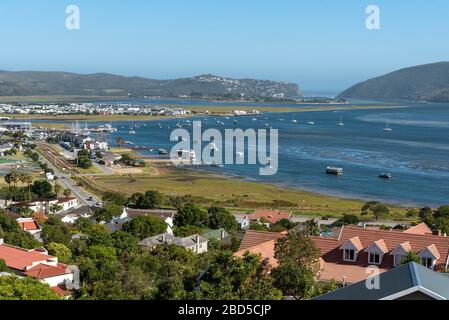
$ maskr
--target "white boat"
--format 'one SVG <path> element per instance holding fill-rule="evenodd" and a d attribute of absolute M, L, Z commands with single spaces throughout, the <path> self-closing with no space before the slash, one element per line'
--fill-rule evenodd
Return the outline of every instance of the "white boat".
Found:
<path fill-rule="evenodd" d="M 344 124 L 342 120 L 342 115 L 340 115 L 340 119 L 339 122 L 335 125 L 340 126 L 344 126 Z"/>
<path fill-rule="evenodd" d="M 312 121 L 307 122 L 308 125 L 314 125 L 316 124 Z"/>
<path fill-rule="evenodd" d="M 298 121 L 295 119 L 292 120 L 293 123 L 297 123 Z"/>
<path fill-rule="evenodd" d="M 343 169 L 341 168 L 336 167 L 332 167 L 328 166 L 327 168 L 326 166 L 326 172 L 327 174 L 338 175 L 342 175 L 343 173 Z"/>
<path fill-rule="evenodd" d="M 384 127 L 384 131 L 393 131 L 393 130 L 390 126 L 390 121 L 388 120 L 385 129 Z"/>

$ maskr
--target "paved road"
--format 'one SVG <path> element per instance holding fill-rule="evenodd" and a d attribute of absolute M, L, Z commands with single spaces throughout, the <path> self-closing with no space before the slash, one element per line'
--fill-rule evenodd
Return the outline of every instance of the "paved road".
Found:
<path fill-rule="evenodd" d="M 94 195 L 87 192 L 80 187 L 73 181 L 71 180 L 69 175 L 61 171 L 57 168 L 49 161 L 45 157 L 41 157 L 44 162 L 47 163 L 50 168 L 54 170 L 56 176 L 59 177 L 59 181 L 65 188 L 69 188 L 72 192 L 73 195 L 77 197 L 82 205 L 92 206 L 102 201 Z M 92 200 L 88 199 L 92 198 Z"/>

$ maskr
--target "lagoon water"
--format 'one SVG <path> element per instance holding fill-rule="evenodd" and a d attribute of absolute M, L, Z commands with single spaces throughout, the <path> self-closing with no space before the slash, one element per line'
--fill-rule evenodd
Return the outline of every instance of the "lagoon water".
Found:
<path fill-rule="evenodd" d="M 233 123 L 235 118 L 226 119 L 220 116 L 216 119 L 225 122 L 225 127 L 208 117 L 207 123 L 202 119 L 202 129 L 213 128 L 223 129 L 227 128 L 265 128 L 266 123 L 275 129 L 279 129 L 279 170 L 275 176 L 259 176 L 259 166 L 249 165 L 227 165 L 222 168 L 201 168 L 201 169 L 244 177 L 249 180 L 260 181 L 312 191 L 344 197 L 386 201 L 405 205 L 436 206 L 449 203 L 449 104 L 401 102 L 408 108 L 309 112 L 287 113 L 266 113 L 253 122 L 252 117 L 239 117 L 237 125 Z M 112 124 L 119 130 L 108 138 L 113 143 L 118 136 L 130 141 L 137 145 L 145 145 L 154 148 L 164 148 L 169 150 L 176 142 L 169 142 L 170 132 L 177 127 L 178 120 L 165 120 L 156 122 L 133 122 L 139 127 L 136 131 L 136 135 L 129 135 L 130 122 L 116 122 Z M 188 105 L 213 105 L 213 103 L 200 101 L 147 101 L 145 103 Z M 342 167 L 345 175 L 339 177 L 326 175 L 324 171 L 327 165 Z M 386 171 L 394 176 L 391 180 L 378 179 L 378 175 Z M 383 131 L 388 120 L 393 131 Z M 341 117 L 345 126 L 336 126 Z M 219 103 L 215 105 L 229 105 L 229 103 Z M 257 107 L 264 104 L 249 104 Z M 312 120 L 314 125 L 306 124 Z M 298 108 L 306 107 L 294 105 Z M 284 107 L 289 105 L 278 105 Z"/>

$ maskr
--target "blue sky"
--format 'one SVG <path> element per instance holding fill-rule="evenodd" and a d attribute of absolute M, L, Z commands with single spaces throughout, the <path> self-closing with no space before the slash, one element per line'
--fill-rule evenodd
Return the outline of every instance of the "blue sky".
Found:
<path fill-rule="evenodd" d="M 304 90 L 339 90 L 365 79 L 408 66 L 438 61 L 449 60 L 449 2 L 444 0 L 339 0 L 316 0 L 312 1 L 290 0 L 118 0 L 0 0 L 0 70 L 58 70 L 84 73 L 105 72 L 164 79 L 210 73 L 233 77 L 248 77 L 297 82 Z M 65 7 L 70 4 L 79 5 L 81 12 L 81 30 L 71 32 L 65 28 Z M 371 4 L 379 5 L 381 12 L 381 30 L 371 32 L 365 28 L 365 8 Z"/>

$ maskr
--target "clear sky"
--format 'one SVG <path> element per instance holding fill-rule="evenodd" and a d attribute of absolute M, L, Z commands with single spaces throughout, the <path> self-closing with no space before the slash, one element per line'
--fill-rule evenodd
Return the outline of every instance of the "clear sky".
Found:
<path fill-rule="evenodd" d="M 104 72 L 164 79 L 210 73 L 232 77 L 248 77 L 297 82 L 304 90 L 340 90 L 362 80 L 404 67 L 419 64 L 449 60 L 449 0 L 308 0 L 112 0 L 0 0 L 0 70 L 54 70 L 84 73 Z M 68 4 L 77 4 L 81 11 L 81 29 L 71 32 L 65 28 L 65 9 Z M 378 5 L 381 11 L 381 29 L 373 32 L 365 28 L 365 8 L 371 4 Z"/>

